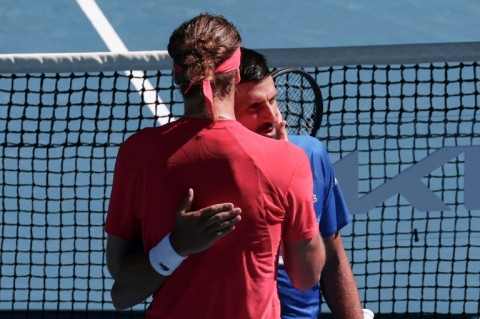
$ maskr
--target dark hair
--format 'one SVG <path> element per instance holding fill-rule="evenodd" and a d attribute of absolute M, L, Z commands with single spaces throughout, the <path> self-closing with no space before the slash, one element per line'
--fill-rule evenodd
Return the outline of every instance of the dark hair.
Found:
<path fill-rule="evenodd" d="M 270 71 L 265 56 L 261 54 L 254 50 L 242 47 L 241 50 L 241 55 L 240 76 L 241 78 L 240 83 L 247 82 L 260 82 L 269 76 L 270 76 Z"/>
<path fill-rule="evenodd" d="M 223 62 L 230 57 L 241 44 L 241 37 L 234 25 L 222 16 L 203 13 L 181 24 L 177 29 L 173 31 L 168 44 L 168 51 L 175 64 L 179 65 L 183 71 L 181 75 L 176 74 L 176 82 L 181 86 L 182 92 L 192 83 L 192 87 L 186 95 L 201 93 L 201 84 L 204 79 L 211 81 L 213 94 L 223 97 L 230 92 L 232 86 L 232 80 L 235 75 L 234 71 L 221 74 L 215 74 L 215 69 Z"/>

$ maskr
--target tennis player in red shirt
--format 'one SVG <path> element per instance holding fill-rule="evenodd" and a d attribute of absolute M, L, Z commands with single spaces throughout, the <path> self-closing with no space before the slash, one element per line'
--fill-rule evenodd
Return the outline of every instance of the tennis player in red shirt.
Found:
<path fill-rule="evenodd" d="M 154 295 L 146 313 L 146 318 L 233 318 L 243 319 L 280 318 L 280 307 L 276 285 L 276 279 L 280 242 L 282 242 L 284 263 L 295 287 L 306 290 L 318 282 L 325 256 L 313 207 L 312 178 L 307 157 L 301 149 L 287 142 L 267 138 L 252 132 L 235 120 L 234 101 L 235 85 L 239 80 L 240 50 L 241 38 L 235 27 L 221 16 L 202 14 L 179 26 L 171 35 L 168 50 L 174 62 L 174 78 L 184 97 L 185 115 L 176 121 L 158 128 L 147 128 L 131 136 L 120 147 L 116 163 L 112 190 L 105 228 L 107 235 L 107 266 L 114 280 L 112 299 L 116 308 L 128 308 Z M 140 241 L 144 253 L 134 254 L 134 249 Z M 188 194 L 179 210 L 184 194 Z"/>

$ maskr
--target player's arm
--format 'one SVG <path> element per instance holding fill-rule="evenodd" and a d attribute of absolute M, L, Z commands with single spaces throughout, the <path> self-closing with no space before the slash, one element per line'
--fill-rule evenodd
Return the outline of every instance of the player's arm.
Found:
<path fill-rule="evenodd" d="M 155 291 L 160 287 L 166 277 L 159 274 L 152 268 L 147 254 L 141 252 L 136 248 L 137 244 L 131 241 L 127 241 L 115 236 L 108 235 L 107 240 L 107 247 L 106 251 L 107 267 L 114 281 L 111 291 L 112 302 L 115 308 L 120 309 L 131 307 L 141 302 L 146 299 Z"/>
<path fill-rule="evenodd" d="M 324 239 L 326 254 L 326 262 L 321 275 L 321 285 L 322 293 L 335 318 L 355 319 L 359 319 L 363 318 L 357 286 L 352 271 L 351 266 L 345 251 L 340 234 L 338 233 Z"/>
<path fill-rule="evenodd" d="M 304 152 L 302 150 L 297 167 L 290 183 L 287 196 L 290 210 L 286 219 L 286 224 L 284 228 L 283 243 L 283 258 L 286 270 L 294 287 L 303 290 L 309 289 L 315 285 L 320 279 L 321 271 L 325 262 L 325 250 L 324 245 L 319 233 L 318 224 L 313 207 L 313 196 L 312 192 L 313 186 L 312 176 L 308 160 Z"/>
<path fill-rule="evenodd" d="M 113 278 L 114 282 L 111 293 L 113 304 L 118 309 L 124 309 L 135 305 L 143 301 L 160 288 L 166 277 L 174 271 L 188 255 L 206 250 L 216 241 L 232 232 L 235 228 L 235 224 L 239 222 L 241 210 L 230 203 L 217 204 L 197 211 L 190 211 L 193 198 L 193 190 L 190 189 L 188 194 L 180 208 L 177 217 L 177 222 L 173 231 L 156 246 L 152 248 L 148 254 L 139 252 L 135 242 L 124 240 L 118 237 L 109 235 L 107 239 L 107 267 Z M 168 274 L 163 271 L 165 265 L 174 267 L 168 267 Z M 166 251 L 164 245 L 168 245 Z"/>
<path fill-rule="evenodd" d="M 322 294 L 324 297 L 335 318 L 363 318 L 357 286 L 354 277 L 339 231 L 345 225 L 351 220 L 348 209 L 339 186 L 336 181 L 333 166 L 326 150 L 321 143 L 319 147 L 324 149 L 320 162 L 318 163 L 323 169 L 325 181 L 323 184 L 324 199 L 322 209 L 322 217 L 320 222 L 325 235 L 324 239 L 326 252 L 326 262 L 322 272 L 321 281 Z"/>
<path fill-rule="evenodd" d="M 320 279 L 321 270 L 324 263 L 324 255 L 325 253 L 322 241 L 319 235 L 309 239 L 296 242 L 283 242 L 283 258 L 286 270 L 294 287 L 301 290 L 306 290 L 312 288 Z"/>

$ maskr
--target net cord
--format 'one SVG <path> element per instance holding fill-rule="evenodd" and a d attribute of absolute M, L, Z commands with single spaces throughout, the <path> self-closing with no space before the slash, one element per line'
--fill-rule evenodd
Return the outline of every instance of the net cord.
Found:
<path fill-rule="evenodd" d="M 257 49 L 267 57 L 270 66 L 274 68 L 292 66 L 299 67 L 353 65 L 412 64 L 442 62 L 475 61 L 480 60 L 480 42 L 459 42 L 451 43 L 412 44 L 398 45 L 357 46 L 345 47 L 264 49 Z M 172 68 L 172 61 L 167 52 L 163 50 L 156 51 L 102 52 L 68 53 L 38 53 L 16 54 L 0 54 L 0 73 L 79 72 L 125 70 L 155 70 Z"/>

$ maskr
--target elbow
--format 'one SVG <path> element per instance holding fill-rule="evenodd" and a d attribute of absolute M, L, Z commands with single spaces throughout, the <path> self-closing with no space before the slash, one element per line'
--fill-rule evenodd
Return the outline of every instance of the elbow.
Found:
<path fill-rule="evenodd" d="M 309 289 L 313 287 L 315 285 L 319 283 L 320 283 L 321 279 L 322 268 L 318 268 L 318 272 L 313 277 L 310 284 L 311 285 Z"/>
<path fill-rule="evenodd" d="M 304 275 L 294 280 L 292 278 L 292 285 L 297 289 L 304 291 L 308 290 L 312 288 L 317 284 L 318 284 L 321 278 L 320 273 L 320 271 L 316 272 L 313 272 L 309 275 Z"/>
<path fill-rule="evenodd" d="M 320 282 L 323 269 L 325 262 L 325 258 L 318 258 L 314 264 L 310 269 L 310 271 L 304 271 L 298 280 L 294 283 L 292 282 L 295 288 L 302 290 L 308 290 L 312 288 Z"/>
<path fill-rule="evenodd" d="M 318 281 L 315 281 L 312 280 L 308 281 L 304 281 L 292 282 L 293 287 L 297 289 L 302 291 L 306 291 L 312 289 Z"/>
<path fill-rule="evenodd" d="M 285 265 L 293 286 L 300 290 L 308 290 L 310 289 L 320 282 L 322 270 L 325 264 L 326 257 L 323 242 L 319 236 L 310 240 L 306 246 L 303 244 L 299 250 L 297 246 L 290 247 L 290 250 L 297 251 L 297 255 L 293 254 L 290 258 L 283 258 L 289 262 Z M 298 250 L 303 251 L 299 256 L 298 254 Z"/>
<path fill-rule="evenodd" d="M 323 265 L 324 264 L 320 258 L 316 258 L 314 262 L 308 268 L 304 268 L 300 271 L 296 271 L 294 275 L 290 277 L 293 286 L 298 289 L 303 291 L 308 290 L 312 288 L 320 282 Z"/>
<path fill-rule="evenodd" d="M 123 310 L 131 307 L 135 304 L 131 304 L 120 291 L 117 284 L 114 284 L 111 291 L 111 297 L 113 306 L 118 310 Z"/>
<path fill-rule="evenodd" d="M 109 270 L 114 280 L 114 283 L 111 289 L 110 295 L 111 294 L 112 303 L 115 309 L 119 310 L 123 310 L 127 308 L 129 308 L 129 306 L 122 293 L 117 281 L 119 272 L 117 269 L 109 267 Z"/>
<path fill-rule="evenodd" d="M 116 310 L 124 310 L 128 308 L 128 306 L 124 303 L 119 300 L 114 298 L 112 293 L 112 301 L 113 305 Z"/>
<path fill-rule="evenodd" d="M 322 248 L 320 251 L 316 251 L 311 257 L 310 262 L 310 266 L 297 273 L 296 280 L 291 282 L 294 287 L 300 290 L 308 290 L 312 288 L 321 281 L 321 275 L 325 265 L 325 254 Z"/>

